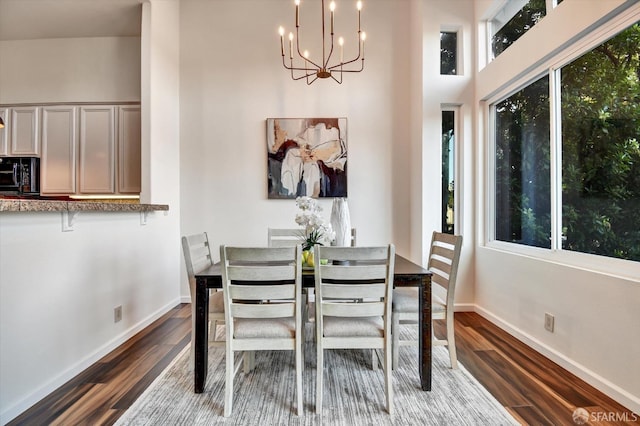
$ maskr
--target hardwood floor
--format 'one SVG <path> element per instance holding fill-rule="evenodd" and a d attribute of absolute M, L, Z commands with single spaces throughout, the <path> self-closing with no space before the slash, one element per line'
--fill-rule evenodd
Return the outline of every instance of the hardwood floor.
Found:
<path fill-rule="evenodd" d="M 522 424 L 541 425 L 574 425 L 572 415 L 577 406 L 586 409 L 590 415 L 589 424 L 610 425 L 632 424 L 640 425 L 640 418 L 594 388 L 517 340 L 475 313 L 456 313 L 455 326 L 459 361 Z M 144 330 L 12 421 L 10 425 L 112 425 L 168 364 L 190 342 L 190 304 L 180 304 Z M 435 325 L 436 334 L 441 335 L 444 325 L 438 320 Z"/>

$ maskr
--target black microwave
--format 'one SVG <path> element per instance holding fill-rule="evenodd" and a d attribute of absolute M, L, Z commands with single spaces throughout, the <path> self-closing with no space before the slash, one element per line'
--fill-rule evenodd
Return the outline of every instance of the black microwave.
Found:
<path fill-rule="evenodd" d="M 13 195 L 25 194 L 32 195 L 37 195 L 40 191 L 40 159 L 32 157 L 0 157 L 0 194 Z"/>

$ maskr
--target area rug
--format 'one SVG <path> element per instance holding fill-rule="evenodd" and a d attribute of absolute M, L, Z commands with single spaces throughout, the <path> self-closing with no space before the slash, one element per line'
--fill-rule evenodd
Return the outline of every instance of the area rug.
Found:
<path fill-rule="evenodd" d="M 240 370 L 235 380 L 233 415 L 228 418 L 223 418 L 224 382 L 224 348 L 209 348 L 208 374 L 204 394 L 193 393 L 193 373 L 189 367 L 189 346 L 184 350 L 118 421 L 116 425 L 202 425 L 223 424 L 258 425 L 518 425 L 514 418 L 459 364 L 459 370 L 449 369 L 448 353 L 445 347 L 433 347 L 432 392 L 422 392 L 417 371 L 417 348 L 401 348 L 399 366 L 393 373 L 394 401 L 394 415 L 386 414 L 383 371 L 371 369 L 371 352 L 362 350 L 330 350 L 325 352 L 324 399 L 322 414 L 315 413 L 315 345 L 309 341 L 305 346 L 305 368 L 303 376 L 304 416 L 295 415 L 295 359 L 292 351 L 258 351 L 255 356 L 255 369 L 246 375 Z"/>

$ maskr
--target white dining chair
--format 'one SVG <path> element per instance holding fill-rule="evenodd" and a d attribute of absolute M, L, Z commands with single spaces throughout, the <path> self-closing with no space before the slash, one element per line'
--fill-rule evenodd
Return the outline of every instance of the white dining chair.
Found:
<path fill-rule="evenodd" d="M 224 409 L 224 416 L 228 417 L 232 413 L 234 378 L 242 363 L 241 359 L 235 362 L 235 353 L 244 351 L 291 350 L 295 353 L 297 415 L 303 415 L 302 373 L 303 369 L 302 300 L 301 246 L 277 248 L 268 248 L 230 247 L 222 245 L 220 248 L 225 314 L 227 330 L 226 345 L 226 371 Z"/>
<path fill-rule="evenodd" d="M 395 246 L 390 245 L 381 247 L 332 247 L 314 246 L 316 259 L 328 259 L 327 265 L 315 262 L 316 325 L 317 363 L 316 398 L 316 413 L 322 413 L 323 395 L 324 351 L 331 349 L 367 349 L 382 350 L 385 384 L 386 406 L 388 414 L 393 414 L 393 402 L 391 346 L 391 306 L 395 253 Z M 373 356 L 373 363 L 377 365 L 377 357 Z"/>
<path fill-rule="evenodd" d="M 209 267 L 213 264 L 207 232 L 197 234 L 189 235 L 181 237 L 184 258 L 189 282 L 189 287 L 192 309 L 191 362 L 191 367 L 193 368 L 194 359 L 195 325 L 195 297 L 196 283 L 195 274 Z M 217 339 L 217 329 L 219 325 L 224 325 L 224 309 L 223 296 L 221 291 L 210 290 L 209 305 L 209 334 L 210 346 L 215 347 L 224 347 L 225 341 Z"/>
<path fill-rule="evenodd" d="M 428 268 L 432 273 L 432 319 L 446 319 L 446 339 L 442 340 L 432 336 L 432 346 L 441 345 L 447 346 L 449 353 L 452 370 L 457 368 L 457 357 L 455 344 L 454 321 L 454 298 L 458 267 L 463 237 L 459 236 L 437 232 L 433 232 L 428 264 Z M 393 325 L 392 333 L 393 337 L 393 369 L 397 368 L 398 364 L 400 346 L 409 345 L 418 346 L 418 339 L 400 339 L 400 325 L 405 324 L 417 324 L 419 320 L 418 288 L 396 288 L 393 293 L 392 321 Z"/>

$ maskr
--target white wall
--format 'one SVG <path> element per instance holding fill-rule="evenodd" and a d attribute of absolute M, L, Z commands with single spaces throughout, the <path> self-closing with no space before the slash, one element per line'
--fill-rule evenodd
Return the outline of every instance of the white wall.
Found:
<path fill-rule="evenodd" d="M 4 41 L 0 43 L 0 104 L 21 103 L 66 102 L 115 102 L 140 101 L 140 37 L 98 37 L 92 38 L 53 39 Z"/>
<path fill-rule="evenodd" d="M 485 213 L 491 208 L 482 196 L 477 199 L 478 243 L 476 250 L 476 278 L 475 301 L 480 312 L 544 354 L 636 412 L 640 412 L 640 340 L 637 335 L 640 328 L 640 264 L 593 256 L 536 249 L 522 249 L 518 254 L 508 244 L 484 243 L 489 238 L 483 234 Z M 620 0 L 589 1 L 589 7 L 584 7 L 584 2 L 566 1 L 479 73 L 476 88 L 479 102 L 504 89 L 506 82 L 517 81 L 524 70 L 533 68 L 553 51 L 584 39 L 585 31 L 601 31 L 594 26 L 618 7 L 635 3 L 635 14 L 639 10 L 637 3 Z M 480 150 L 476 159 L 478 187 L 483 188 L 487 181 L 485 168 L 487 151 L 482 121 L 478 133 Z M 555 333 L 544 331 L 544 312 L 555 314 Z M 478 17 L 484 10 L 478 9 Z"/>
<path fill-rule="evenodd" d="M 135 213 L 79 213 L 73 232 L 62 232 L 61 213 L 0 213 L 0 423 L 4 424 L 106 354 L 180 302 L 180 216 L 178 119 L 166 119 L 178 114 L 178 2 L 171 0 L 156 0 L 145 4 L 142 63 L 144 72 L 140 87 L 141 58 L 138 38 L 137 59 L 128 48 L 109 51 L 110 64 L 119 64 L 134 75 L 121 75 L 107 64 L 108 73 L 98 72 L 67 81 L 63 92 L 56 79 L 49 86 L 40 69 L 35 80 L 23 76 L 2 74 L 1 84 L 2 102 L 89 102 L 142 100 L 144 182 L 141 197 L 144 201 L 170 205 L 170 211 L 149 214 L 147 225 L 141 225 L 140 215 Z M 97 50 L 93 39 L 75 40 L 17 42 L 19 50 L 12 41 L 2 44 L 1 54 L 9 50 L 16 62 L 46 65 L 29 56 L 42 51 L 41 46 L 80 46 L 81 55 L 71 55 L 74 61 L 59 68 L 92 70 L 91 64 L 107 53 Z M 123 321 L 113 324 L 113 310 L 118 304 L 123 306 Z"/>
<path fill-rule="evenodd" d="M 474 10 L 472 1 L 429 0 L 422 3 L 422 47 L 423 51 L 422 86 L 422 112 L 420 154 L 418 155 L 422 186 L 419 199 L 422 233 L 414 236 L 420 241 L 421 252 L 417 259 L 427 259 L 432 231 L 441 231 L 441 160 L 442 156 L 441 119 L 442 108 L 446 106 L 457 106 L 459 126 L 456 132 L 456 162 L 455 189 L 458 200 L 456 206 L 455 233 L 464 237 L 455 295 L 457 310 L 469 310 L 473 308 L 474 292 L 473 250 L 474 246 L 474 188 L 473 171 L 474 145 L 473 141 L 474 103 L 473 83 L 476 72 L 474 60 L 475 48 L 475 35 L 473 31 Z M 458 33 L 459 45 L 458 75 L 440 75 L 440 31 L 454 31 Z"/>
<path fill-rule="evenodd" d="M 294 5 L 286 1 L 215 1 L 183 0 L 181 4 L 180 70 L 181 86 L 180 112 L 181 128 L 181 201 L 183 234 L 207 231 L 215 253 L 219 244 L 266 244 L 268 227 L 297 227 L 294 221 L 296 210 L 294 200 L 268 200 L 267 196 L 266 117 L 348 117 L 348 199 L 352 223 L 358 230 L 358 245 L 394 242 L 400 254 L 410 255 L 410 205 L 412 201 L 408 151 L 409 147 L 409 58 L 406 46 L 409 39 L 409 3 L 385 0 L 367 2 L 362 13 L 362 27 L 368 34 L 364 72 L 346 75 L 342 85 L 327 80 L 317 81 L 308 87 L 303 81 L 292 81 L 281 62 L 278 26 L 293 27 Z M 356 32 L 356 11 L 346 3 L 336 13 L 336 30 Z M 319 29 L 303 27 L 308 39 L 319 37 Z M 331 199 L 320 200 L 328 219 L 331 208 Z M 315 8 L 315 18 L 319 19 L 319 6 L 309 1 L 301 7 Z M 188 296 L 185 280 L 181 292 Z M 355 44 L 347 36 L 346 43 Z"/>

